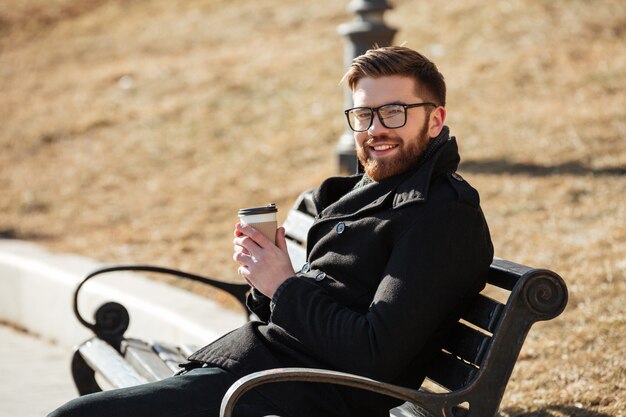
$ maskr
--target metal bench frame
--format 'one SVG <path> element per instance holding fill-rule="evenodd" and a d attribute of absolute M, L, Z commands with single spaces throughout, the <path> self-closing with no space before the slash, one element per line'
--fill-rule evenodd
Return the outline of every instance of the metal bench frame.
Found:
<path fill-rule="evenodd" d="M 391 411 L 391 415 L 420 416 L 425 412 L 436 417 L 484 417 L 495 416 L 524 341 L 534 322 L 554 319 L 565 309 L 568 297 L 567 288 L 561 276 L 547 269 L 536 269 L 501 259 L 494 259 L 487 278 L 488 288 L 476 297 L 446 338 L 441 349 L 427 373 L 427 384 L 418 389 L 397 386 L 354 375 L 322 369 L 291 368 L 275 369 L 254 373 L 239 379 L 228 391 L 223 401 L 221 415 L 230 417 L 237 401 L 245 392 L 262 384 L 289 381 L 303 381 L 344 385 L 380 393 L 405 401 L 404 405 Z M 132 271 L 165 273 L 201 282 L 226 291 L 239 301 L 244 309 L 249 285 L 228 283 L 172 269 L 145 265 L 121 265 L 97 270 L 89 274 L 77 287 L 74 298 L 74 311 L 79 322 L 93 331 L 95 336 L 77 347 L 72 360 L 72 372 L 77 389 L 81 395 L 102 390 L 94 374 L 99 373 L 112 387 L 124 387 L 171 376 L 177 368 L 196 347 L 190 346 L 174 346 L 123 337 L 129 322 L 128 311 L 116 302 L 105 303 L 95 313 L 95 323 L 90 323 L 81 316 L 78 307 L 79 292 L 86 281 L 100 274 L 118 271 Z M 310 193 L 303 193 L 293 206 L 284 225 L 287 230 L 288 246 L 295 269 L 304 263 L 307 232 L 313 221 Z M 500 302 L 490 296 L 490 286 L 507 294 Z M 441 389 L 437 392 L 427 389 L 433 383 Z"/>
<path fill-rule="evenodd" d="M 449 417 L 480 417 L 495 416 L 527 333 L 534 322 L 553 319 L 563 311 L 567 302 L 567 289 L 562 279 L 552 271 L 541 269 L 534 269 L 497 258 L 492 264 L 488 279 L 489 284 L 511 291 L 506 305 L 480 294 L 461 318 L 470 325 L 459 322 L 451 331 L 440 353 L 427 374 L 428 379 L 445 388 L 447 392 L 439 393 L 413 389 L 381 382 L 355 375 L 327 370 L 299 368 L 274 369 L 251 374 L 240 379 L 229 389 L 222 403 L 222 416 L 229 417 L 238 398 L 249 390 L 265 383 L 292 381 L 302 381 L 338 384 L 367 390 L 397 398 L 418 407 L 414 412 L 419 416 L 420 408 L 434 416 Z"/>

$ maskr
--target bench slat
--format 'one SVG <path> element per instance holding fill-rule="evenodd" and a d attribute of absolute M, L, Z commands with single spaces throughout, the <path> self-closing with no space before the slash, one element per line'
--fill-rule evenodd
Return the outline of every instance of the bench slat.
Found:
<path fill-rule="evenodd" d="M 115 388 L 128 387 L 138 385 L 148 381 L 136 372 L 134 368 L 128 364 L 120 354 L 116 350 L 103 340 L 96 338 L 92 338 L 78 347 L 78 351 L 90 368 L 97 372 L 100 375 L 110 384 Z"/>
<path fill-rule="evenodd" d="M 177 372 L 181 370 L 179 364 L 187 362 L 186 357 L 181 353 L 179 349 L 172 345 L 159 342 L 151 341 L 149 346 L 156 352 L 159 357 L 173 372 Z"/>
<path fill-rule="evenodd" d="M 181 344 L 181 345 L 177 347 L 180 352 L 185 358 L 185 362 L 187 357 L 188 357 L 199 349 L 202 346 L 198 346 L 190 344 Z"/>
<path fill-rule="evenodd" d="M 484 295 L 479 294 L 472 302 L 462 316 L 463 319 L 491 333 L 493 333 L 500 319 L 504 306 L 503 304 Z"/>
<path fill-rule="evenodd" d="M 125 339 L 122 343 L 121 349 L 126 360 L 148 381 L 154 381 L 163 379 L 173 375 L 174 373 L 163 361 L 155 351 L 145 342 L 138 339 Z"/>
<path fill-rule="evenodd" d="M 313 200 L 312 190 L 309 190 L 302 193 L 298 196 L 291 209 L 296 210 L 309 215 L 314 216 L 318 213 Z"/>
<path fill-rule="evenodd" d="M 511 292 L 520 277 L 508 271 L 492 267 L 489 271 L 487 279 L 487 282 L 498 287 L 503 288 Z"/>
<path fill-rule="evenodd" d="M 288 239 L 286 240 L 288 252 L 292 263 L 292 266 L 295 271 L 299 271 L 302 267 L 306 261 L 306 249 L 296 242 Z"/>
<path fill-rule="evenodd" d="M 454 355 L 459 357 L 464 360 L 480 366 L 492 338 L 477 330 L 471 328 L 461 323 L 456 323 L 453 328 L 449 337 L 444 341 L 443 348 Z"/>
<path fill-rule="evenodd" d="M 314 221 L 314 217 L 297 210 L 293 209 L 290 210 L 286 219 L 283 225 L 285 228 L 287 237 L 304 244 L 306 244 L 308 232 Z"/>
<path fill-rule="evenodd" d="M 473 378 L 479 369 L 445 352 L 441 351 L 436 354 L 426 375 L 428 379 L 451 391 L 457 390 L 467 385 Z"/>

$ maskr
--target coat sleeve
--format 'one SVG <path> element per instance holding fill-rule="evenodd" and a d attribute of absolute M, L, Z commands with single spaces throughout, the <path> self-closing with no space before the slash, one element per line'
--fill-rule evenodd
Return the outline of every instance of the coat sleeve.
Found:
<path fill-rule="evenodd" d="M 257 316 L 261 321 L 265 322 L 269 321 L 270 315 L 270 299 L 255 288 L 251 286 L 251 289 L 246 298 L 246 305 L 249 311 Z"/>
<path fill-rule="evenodd" d="M 333 368 L 382 380 L 391 381 L 400 374 L 432 337 L 440 326 L 465 298 L 478 292 L 484 285 L 484 279 L 493 255 L 493 251 L 480 209 L 457 204 L 442 208 L 427 220 L 416 220 L 395 243 L 368 310 L 363 314 L 354 311 L 337 302 L 328 292 L 313 281 L 303 277 L 291 278 L 283 284 L 279 296 L 274 299 L 275 306 L 270 319 L 272 323 L 287 332 L 312 356 Z"/>

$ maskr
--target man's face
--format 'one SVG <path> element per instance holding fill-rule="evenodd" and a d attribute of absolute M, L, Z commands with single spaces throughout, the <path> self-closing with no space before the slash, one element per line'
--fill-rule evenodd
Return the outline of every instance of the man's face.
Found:
<path fill-rule="evenodd" d="M 375 113 L 372 124 L 367 131 L 354 133 L 357 155 L 367 174 L 375 181 L 405 172 L 415 166 L 426 149 L 430 138 L 430 126 L 428 112 L 433 107 L 418 107 L 407 109 L 407 122 L 402 128 L 391 129 L 384 127 Z M 375 78 L 366 77 L 360 80 L 353 91 L 354 106 L 375 107 L 390 103 L 405 104 L 419 103 L 427 101 L 416 95 L 415 81 L 411 78 L 402 76 L 390 76 Z"/>

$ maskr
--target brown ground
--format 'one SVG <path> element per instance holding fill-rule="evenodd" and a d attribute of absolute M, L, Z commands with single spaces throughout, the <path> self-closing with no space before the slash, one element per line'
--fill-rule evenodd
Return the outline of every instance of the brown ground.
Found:
<path fill-rule="evenodd" d="M 305 2 L 222 0 L 148 0 L 133 2 L 118 0 L 21 0 L 0 9 L 0 233 L 3 237 L 33 240 L 54 250 L 83 254 L 107 263 L 148 261 L 236 281 L 235 265 L 231 258 L 231 232 L 237 207 L 276 201 L 284 214 L 298 192 L 335 173 L 334 146 L 343 129 L 341 88 L 337 84 L 343 72 L 342 40 L 335 32 L 337 24 L 350 20 L 343 1 L 323 0 Z M 437 62 L 449 82 L 449 124 L 459 139 L 464 160 L 460 172 L 480 190 L 498 256 L 560 272 L 570 287 L 570 304 L 560 319 L 534 326 L 512 376 L 502 406 L 502 416 L 626 416 L 626 198 L 626 3 L 620 0 L 536 0 L 437 2 L 398 0 L 385 19 L 400 30 L 395 41 L 421 50 Z"/>

